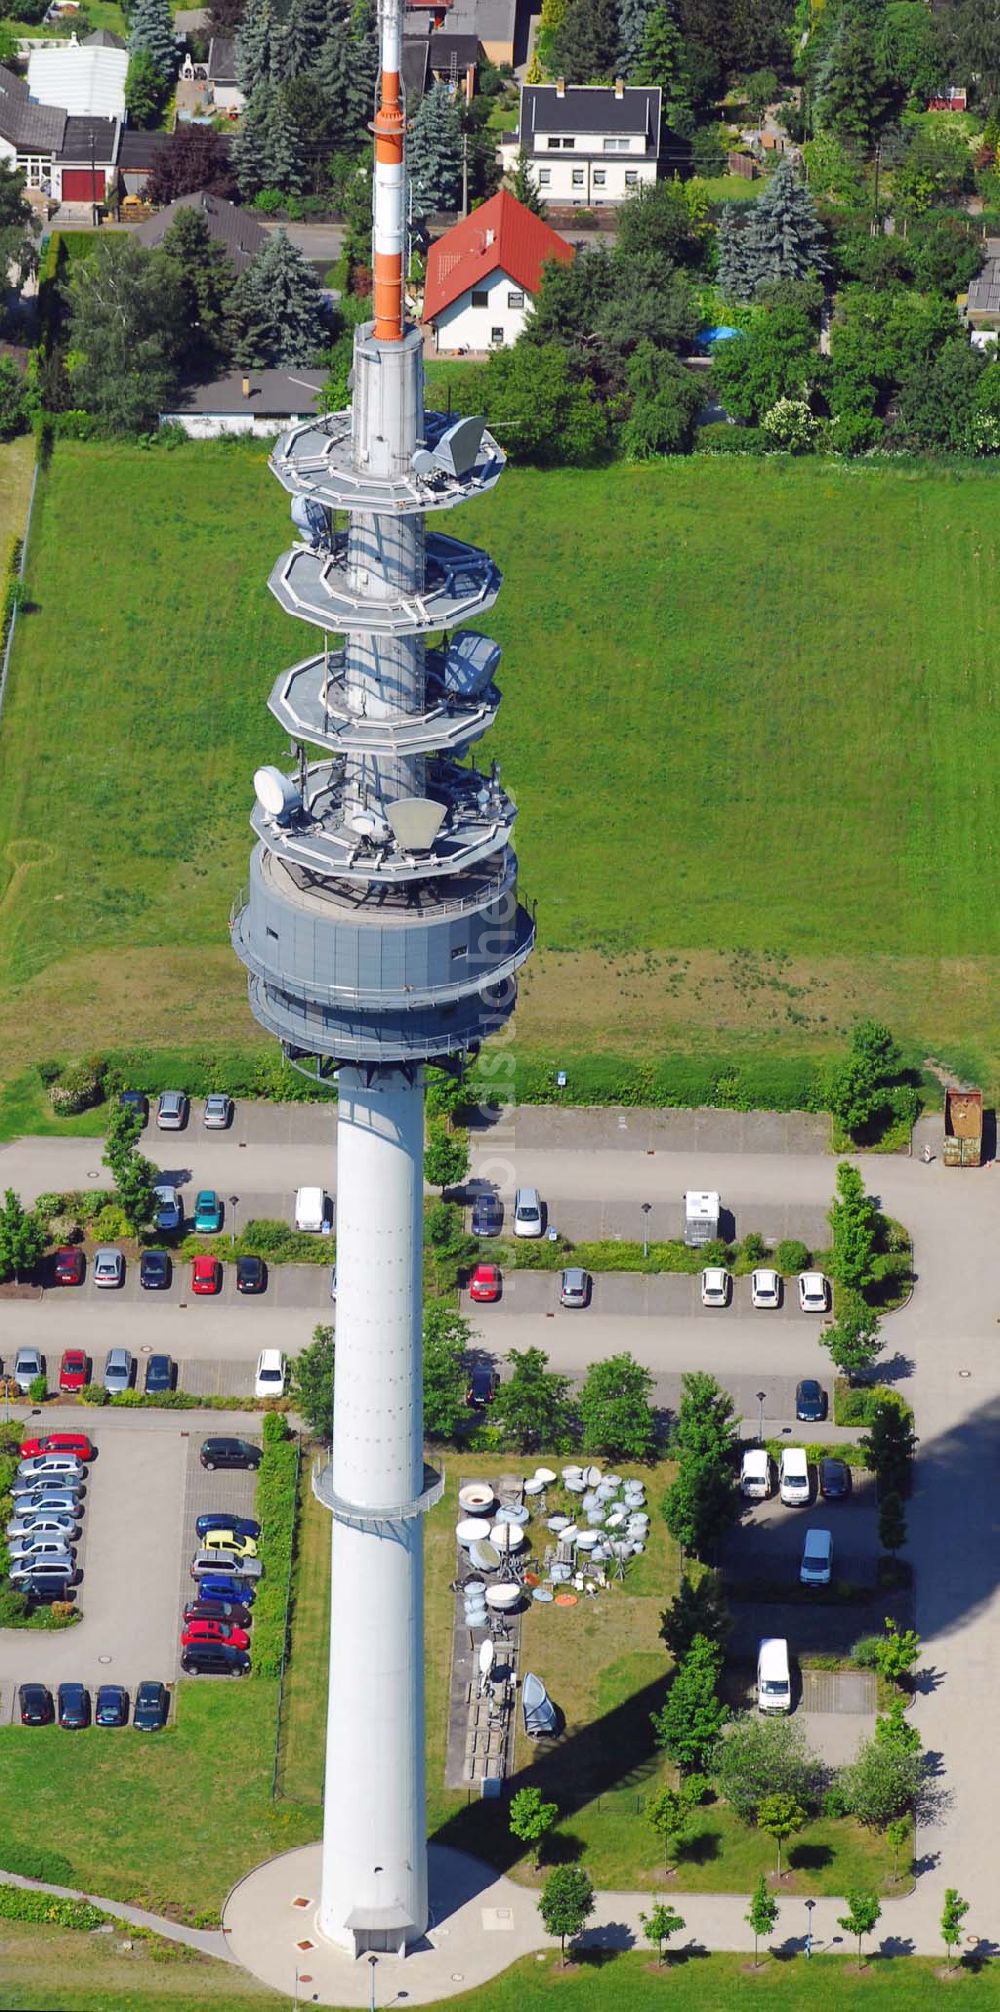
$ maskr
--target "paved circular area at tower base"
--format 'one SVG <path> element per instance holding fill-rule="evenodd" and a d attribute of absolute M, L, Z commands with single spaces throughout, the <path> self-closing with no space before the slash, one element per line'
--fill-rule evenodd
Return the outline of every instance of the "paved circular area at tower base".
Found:
<path fill-rule="evenodd" d="M 424 2006 L 488 1983 L 518 1958 L 547 1943 L 538 1915 L 536 1894 L 500 1876 L 485 1863 L 447 1847 L 429 1847 L 431 1922 L 427 1936 L 403 1958 L 379 1954 L 375 1980 L 375 2002 L 380 2008 L 398 2002 L 404 1992 L 407 2004 Z M 371 1987 L 370 1965 L 330 1944 L 320 1935 L 316 1922 L 321 1876 L 321 1846 L 315 1843 L 267 1861 L 245 1877 L 231 1892 L 224 1907 L 223 1925 L 233 1957 L 261 1981 L 301 2003 L 342 2007 L 369 2006 Z"/>

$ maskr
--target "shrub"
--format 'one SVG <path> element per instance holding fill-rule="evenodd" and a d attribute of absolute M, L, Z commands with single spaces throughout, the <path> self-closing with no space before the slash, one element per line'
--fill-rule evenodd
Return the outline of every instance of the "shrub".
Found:
<path fill-rule="evenodd" d="M 81 1062 L 66 1069 L 59 1080 L 50 1084 L 49 1095 L 52 1108 L 57 1115 L 74 1115 L 101 1102 L 104 1092 L 105 1062 L 100 1058 L 94 1058 L 89 1061 Z"/>
<path fill-rule="evenodd" d="M 78 1400 L 81 1404 L 97 1406 L 106 1405 L 110 1400 L 108 1391 L 100 1384 L 89 1383 L 81 1389 Z"/>
<path fill-rule="evenodd" d="M 14 1887 L 0 1883 L 0 1918 L 44 1924 L 85 1931 L 91 1931 L 101 1926 L 108 1918 L 101 1910 L 86 1901 L 61 1898 L 42 1892 Z"/>
<path fill-rule="evenodd" d="M 29 1402 L 33 1405 L 41 1404 L 46 1400 L 48 1393 L 47 1376 L 40 1374 L 32 1379 L 29 1385 L 28 1396 Z"/>
<path fill-rule="evenodd" d="M 776 1269 L 786 1278 L 808 1269 L 812 1254 L 802 1242 L 792 1239 L 786 1239 L 778 1242 L 773 1254 L 773 1262 Z"/>
<path fill-rule="evenodd" d="M 719 454 L 742 454 L 760 456 L 768 452 L 771 444 L 766 433 L 757 428 L 741 427 L 723 422 L 708 424 L 697 430 L 695 437 L 695 447 L 697 451 Z"/>
<path fill-rule="evenodd" d="M 766 1241 L 760 1232 L 749 1232 L 742 1240 L 742 1256 L 745 1262 L 754 1265 L 762 1263 L 768 1254 Z"/>
<path fill-rule="evenodd" d="M 878 1657 L 881 1646 L 882 1638 L 877 1635 L 869 1635 L 861 1638 L 854 1644 L 851 1652 L 852 1658 L 858 1668 L 865 1670 L 875 1670 L 878 1665 Z"/>
<path fill-rule="evenodd" d="M 118 1203 L 111 1201 L 102 1206 L 92 1221 L 91 1227 L 94 1237 L 100 1242 L 114 1242 L 130 1236 L 131 1232 L 125 1213 Z"/>
<path fill-rule="evenodd" d="M 0 1587 L 0 1627 L 10 1627 L 19 1625 L 27 1614 L 28 1608 L 27 1595 L 9 1586 Z"/>
<path fill-rule="evenodd" d="M 258 1476 L 256 1512 L 262 1528 L 258 1551 L 266 1569 L 254 1605 L 253 1670 L 257 1676 L 274 1677 L 280 1673 L 285 1652 L 288 1619 L 287 1604 L 290 1568 L 293 1554 L 296 1522 L 299 1450 L 284 1417 L 275 1411 L 264 1415 L 262 1431 L 263 1451 Z"/>

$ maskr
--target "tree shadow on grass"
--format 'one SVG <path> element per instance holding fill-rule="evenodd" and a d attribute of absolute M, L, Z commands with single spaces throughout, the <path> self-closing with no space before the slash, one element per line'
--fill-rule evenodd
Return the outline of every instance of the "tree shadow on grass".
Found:
<path fill-rule="evenodd" d="M 678 1864 L 703 1865 L 718 1859 L 721 1853 L 722 1837 L 721 1832 L 707 1829 L 680 1840 L 676 1854 Z"/>
<path fill-rule="evenodd" d="M 826 1867 L 833 1861 L 833 1851 L 829 1846 L 820 1844 L 800 1844 L 791 1848 L 787 1853 L 788 1868 L 792 1871 L 816 1871 Z"/>
<path fill-rule="evenodd" d="M 579 1837 L 561 1830 L 555 1830 L 548 1835 L 545 1841 L 544 1864 L 548 1868 L 557 1865 L 576 1863 L 582 1859 L 586 1848 L 583 1840 Z"/>

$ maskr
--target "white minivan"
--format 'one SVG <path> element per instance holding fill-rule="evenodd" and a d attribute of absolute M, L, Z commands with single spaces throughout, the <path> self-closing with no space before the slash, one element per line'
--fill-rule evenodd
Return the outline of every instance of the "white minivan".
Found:
<path fill-rule="evenodd" d="M 792 1446 L 782 1450 L 779 1466 L 779 1494 L 781 1502 L 790 1506 L 804 1506 L 808 1504 L 810 1495 L 809 1466 L 804 1448 Z"/>
<path fill-rule="evenodd" d="M 543 1235 L 542 1205 L 538 1191 L 533 1188 L 524 1187 L 516 1190 L 513 1217 L 513 1233 L 516 1238 L 537 1238 Z"/>
<path fill-rule="evenodd" d="M 300 1187 L 295 1194 L 294 1226 L 297 1231 L 318 1234 L 329 1234 L 332 1227 L 332 1211 L 329 1200 L 322 1187 Z"/>
<path fill-rule="evenodd" d="M 740 1490 L 743 1497 L 750 1500 L 761 1500 L 769 1498 L 772 1483 L 771 1462 L 766 1449 L 754 1447 L 743 1453 L 740 1476 Z"/>
<path fill-rule="evenodd" d="M 831 1584 L 832 1574 L 833 1540 L 831 1531 L 823 1529 L 811 1529 L 806 1532 L 800 1571 L 800 1583 L 809 1586 L 822 1586 Z"/>
<path fill-rule="evenodd" d="M 787 1641 L 783 1638 L 763 1638 L 759 1644 L 757 1674 L 757 1705 L 760 1712 L 788 1712 L 791 1706 L 791 1691 Z"/>

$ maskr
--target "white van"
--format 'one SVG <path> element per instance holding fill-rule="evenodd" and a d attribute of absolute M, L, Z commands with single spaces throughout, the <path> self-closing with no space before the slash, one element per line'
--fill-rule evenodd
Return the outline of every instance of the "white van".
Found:
<path fill-rule="evenodd" d="M 751 1448 L 744 1452 L 741 1465 L 740 1480 L 740 1492 L 746 1499 L 755 1500 L 767 1499 L 771 1493 L 772 1475 L 770 1458 L 765 1448 Z"/>
<path fill-rule="evenodd" d="M 804 1448 L 792 1446 L 782 1450 L 779 1466 L 779 1494 L 781 1502 L 790 1506 L 804 1506 L 808 1504 L 810 1493 L 810 1486 L 808 1462 Z"/>
<path fill-rule="evenodd" d="M 332 1224 L 332 1212 L 328 1198 L 321 1187 L 302 1187 L 296 1191 L 294 1217 L 294 1226 L 297 1231 L 320 1234 L 329 1234 Z"/>
<path fill-rule="evenodd" d="M 809 1586 L 830 1585 L 832 1576 L 833 1539 L 830 1531 L 823 1529 L 810 1529 L 806 1533 L 800 1571 L 800 1583 Z"/>
<path fill-rule="evenodd" d="M 759 1644 L 757 1674 L 757 1705 L 760 1712 L 788 1712 L 791 1707 L 791 1696 L 787 1641 L 783 1638 L 763 1638 Z"/>
<path fill-rule="evenodd" d="M 527 1187 L 516 1190 L 513 1219 L 513 1233 L 516 1238 L 537 1238 L 543 1235 L 542 1205 L 537 1189 Z"/>

